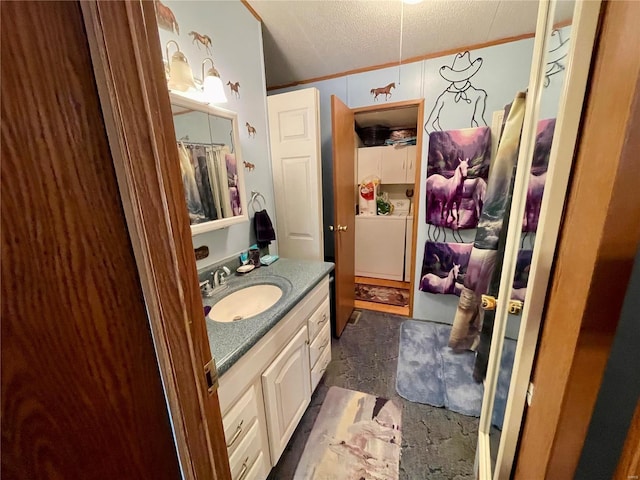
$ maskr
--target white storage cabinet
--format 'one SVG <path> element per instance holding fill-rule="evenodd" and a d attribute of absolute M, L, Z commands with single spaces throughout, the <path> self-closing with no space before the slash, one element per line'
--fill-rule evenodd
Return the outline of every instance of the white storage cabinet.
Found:
<path fill-rule="evenodd" d="M 417 152 L 415 145 L 397 147 L 393 146 L 362 147 L 358 149 L 358 174 L 357 182 L 359 183 L 365 178 L 372 175 L 378 176 L 381 180 L 381 184 L 413 184 L 415 181 L 415 174 L 417 158 L 416 156 Z"/>

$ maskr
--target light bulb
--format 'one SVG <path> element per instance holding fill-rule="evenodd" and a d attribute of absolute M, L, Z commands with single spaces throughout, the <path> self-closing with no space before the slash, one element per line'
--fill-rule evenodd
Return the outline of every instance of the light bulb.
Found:
<path fill-rule="evenodd" d="M 210 103 L 226 103 L 227 99 L 224 90 L 224 86 L 219 76 L 208 75 L 205 79 L 203 83 L 203 88 L 205 99 Z"/>

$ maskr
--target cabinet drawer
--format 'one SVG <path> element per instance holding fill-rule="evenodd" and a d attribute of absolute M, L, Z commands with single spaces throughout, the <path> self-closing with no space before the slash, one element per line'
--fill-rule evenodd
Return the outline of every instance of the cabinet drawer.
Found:
<path fill-rule="evenodd" d="M 331 360 L 331 348 L 326 348 L 314 367 L 311 372 L 311 391 L 315 390 L 320 380 L 325 372 L 328 365 Z"/>
<path fill-rule="evenodd" d="M 257 399 L 254 385 L 251 385 L 236 404 L 223 418 L 224 433 L 229 454 L 233 453 L 257 419 L 258 413 Z"/>
<path fill-rule="evenodd" d="M 252 468 L 255 463 L 262 452 L 258 426 L 255 422 L 249 430 L 234 452 L 229 459 L 232 480 L 243 480 L 248 478 L 248 473 Z"/>
<path fill-rule="evenodd" d="M 315 339 L 311 344 L 310 349 L 310 364 L 313 369 L 319 357 L 323 354 L 325 349 L 331 349 L 330 338 L 330 331 L 331 331 L 329 323 L 325 322 L 320 332 Z"/>
<path fill-rule="evenodd" d="M 312 343 L 314 341 L 317 335 L 324 326 L 324 325 L 329 324 L 330 314 L 330 309 L 329 300 L 327 297 L 320 306 L 311 316 L 308 320 L 309 339 Z"/>

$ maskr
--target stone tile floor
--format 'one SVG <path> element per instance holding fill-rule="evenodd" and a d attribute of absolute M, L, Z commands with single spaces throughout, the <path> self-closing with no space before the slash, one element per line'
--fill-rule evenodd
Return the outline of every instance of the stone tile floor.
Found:
<path fill-rule="evenodd" d="M 285 480 L 293 478 L 296 467 L 327 391 L 330 386 L 338 386 L 396 400 L 403 404 L 403 431 L 400 480 L 453 480 L 472 478 L 478 428 L 478 419 L 451 412 L 445 409 L 409 402 L 398 395 L 395 386 L 400 324 L 407 318 L 364 310 L 357 325 L 348 324 L 341 338 L 332 340 L 332 361 L 311 399 L 311 403 L 276 466 L 268 478 L 272 480 Z"/>

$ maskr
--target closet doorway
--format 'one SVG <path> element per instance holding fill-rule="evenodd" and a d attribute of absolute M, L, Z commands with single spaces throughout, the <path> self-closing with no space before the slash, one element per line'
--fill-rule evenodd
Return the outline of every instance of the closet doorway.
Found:
<path fill-rule="evenodd" d="M 383 107 L 372 106 L 350 109 L 333 95 L 332 102 L 334 191 L 335 246 L 337 315 L 336 334 L 340 335 L 354 308 L 361 308 L 408 316 L 412 314 L 415 270 L 415 249 L 418 217 L 414 215 L 414 200 L 420 196 L 420 175 L 423 133 L 424 99 L 419 99 L 387 104 Z"/>

